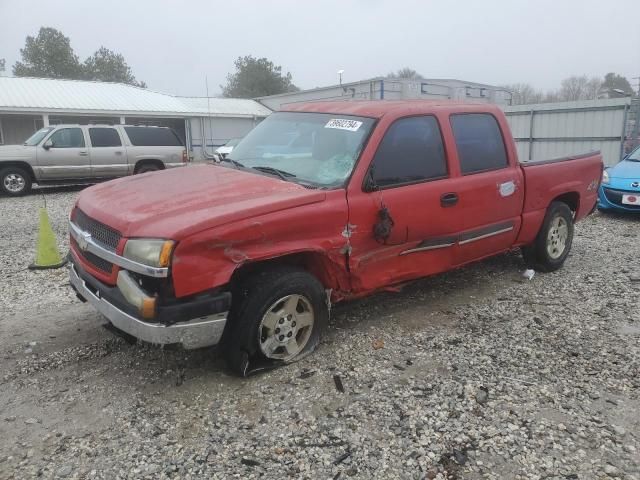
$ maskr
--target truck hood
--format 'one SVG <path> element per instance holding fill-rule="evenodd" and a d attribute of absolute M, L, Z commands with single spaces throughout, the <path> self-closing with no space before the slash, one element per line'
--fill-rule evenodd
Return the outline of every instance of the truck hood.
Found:
<path fill-rule="evenodd" d="M 7 145 L 3 146 L 0 146 L 0 160 L 10 160 L 29 159 L 34 157 L 34 151 L 35 147 L 31 146 L 19 145 Z"/>
<path fill-rule="evenodd" d="M 626 160 L 620 162 L 616 165 L 608 170 L 610 178 L 631 179 L 640 180 L 640 162 Z"/>
<path fill-rule="evenodd" d="M 323 191 L 309 189 L 297 184 L 268 176 L 221 166 L 201 165 L 136 175 L 100 184 L 84 190 L 78 198 L 77 205 L 87 215 L 119 231 L 127 237 L 165 238 L 179 240 L 199 231 L 281 210 L 323 201 L 327 195 Z"/>

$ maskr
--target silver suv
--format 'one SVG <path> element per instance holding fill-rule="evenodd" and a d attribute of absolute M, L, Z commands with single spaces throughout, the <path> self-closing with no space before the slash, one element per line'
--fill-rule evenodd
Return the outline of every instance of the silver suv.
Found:
<path fill-rule="evenodd" d="M 123 176 L 185 165 L 188 160 L 187 153 L 182 141 L 172 129 L 164 127 L 117 125 L 58 125 L 43 128 L 35 133 L 21 145 L 0 146 L 0 191 L 15 196 L 27 193 L 33 184 L 60 184 L 91 183 Z"/>

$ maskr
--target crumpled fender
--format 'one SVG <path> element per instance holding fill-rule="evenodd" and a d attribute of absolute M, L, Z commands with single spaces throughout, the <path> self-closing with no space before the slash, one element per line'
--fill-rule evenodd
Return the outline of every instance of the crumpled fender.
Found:
<path fill-rule="evenodd" d="M 174 253 L 172 264 L 172 275 L 176 297 L 188 296 L 227 284 L 238 269 L 248 264 L 284 257 L 297 256 L 313 274 L 317 276 L 326 288 L 333 290 L 335 300 L 344 297 L 341 293 L 349 291 L 349 279 L 346 260 L 349 238 L 343 234 L 347 223 L 348 212 L 344 190 L 327 191 L 327 199 L 319 204 L 299 206 L 236 222 L 194 234 L 179 242 Z"/>

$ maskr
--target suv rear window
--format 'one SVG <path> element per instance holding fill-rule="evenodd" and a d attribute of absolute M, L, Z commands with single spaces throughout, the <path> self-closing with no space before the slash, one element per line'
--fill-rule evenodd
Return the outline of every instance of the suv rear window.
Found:
<path fill-rule="evenodd" d="M 132 145 L 135 146 L 183 146 L 182 142 L 172 129 L 167 128 L 151 127 L 124 127 Z"/>
<path fill-rule="evenodd" d="M 115 129 L 111 128 L 89 128 L 89 134 L 92 146 L 95 147 L 114 147 L 121 146 L 121 142 L 118 133 Z"/>

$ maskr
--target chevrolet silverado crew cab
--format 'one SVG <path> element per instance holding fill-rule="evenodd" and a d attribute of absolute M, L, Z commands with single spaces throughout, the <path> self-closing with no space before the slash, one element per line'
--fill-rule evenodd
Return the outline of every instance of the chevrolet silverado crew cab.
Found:
<path fill-rule="evenodd" d="M 240 374 L 302 358 L 314 350 L 328 322 L 330 303 L 362 296 L 421 277 L 436 274 L 520 247 L 528 266 L 548 272 L 562 267 L 572 245 L 574 223 L 594 211 L 604 163 L 599 153 L 520 165 L 505 116 L 497 106 L 415 101 L 372 101 L 305 103 L 270 115 L 244 138 L 221 163 L 115 180 L 88 188 L 80 194 L 70 216 L 70 282 L 80 298 L 89 302 L 104 315 L 104 321 L 139 339 L 157 344 L 179 344 L 188 349 L 221 343 L 229 368 Z"/>
<path fill-rule="evenodd" d="M 182 141 L 173 130 L 163 127 L 116 125 L 57 125 L 40 129 L 25 141 L 23 145 L 0 146 L 0 192 L 17 197 L 30 191 L 32 184 L 91 183 L 123 176 L 185 165 L 187 161 L 187 153 Z"/>

